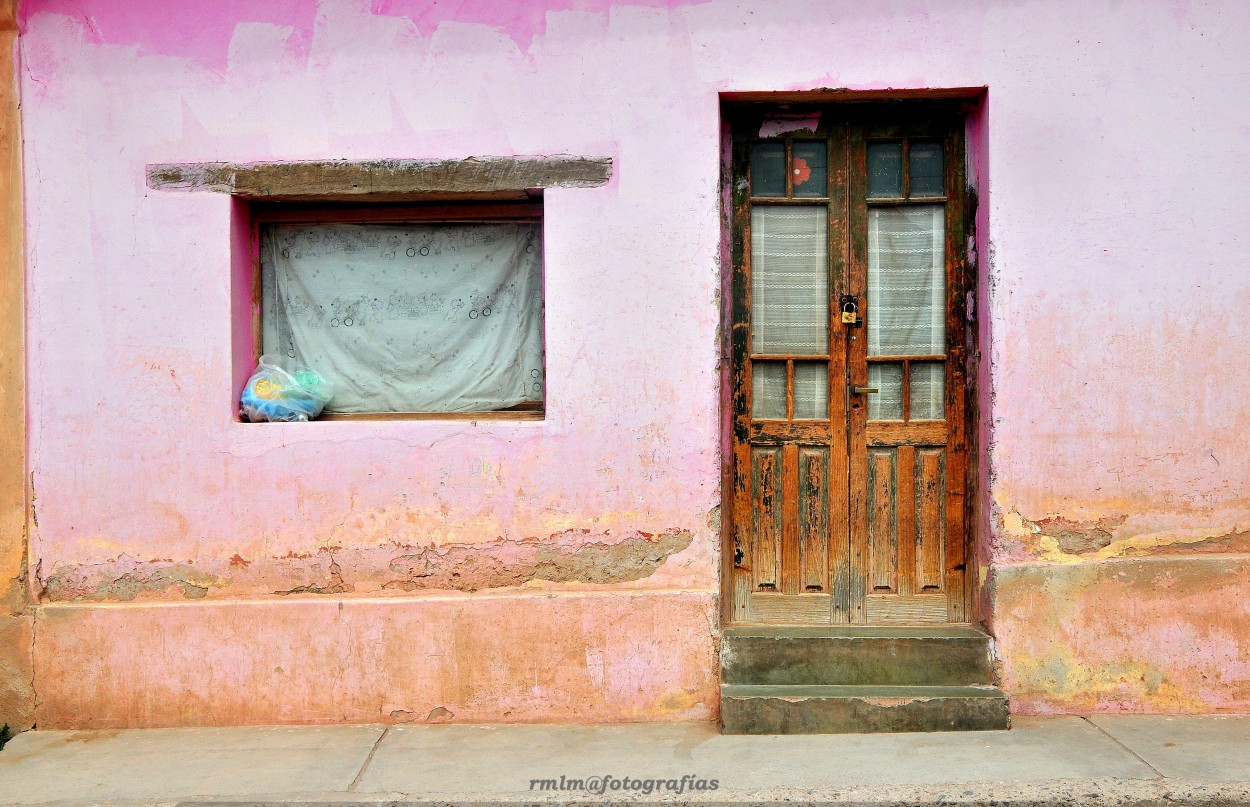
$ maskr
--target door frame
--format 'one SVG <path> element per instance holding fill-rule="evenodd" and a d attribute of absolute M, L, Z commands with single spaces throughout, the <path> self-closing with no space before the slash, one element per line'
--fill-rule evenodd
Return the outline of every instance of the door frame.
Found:
<path fill-rule="evenodd" d="M 956 256 L 962 280 L 959 319 L 962 323 L 964 393 L 961 419 L 950 426 L 963 432 L 965 459 L 963 475 L 963 623 L 988 622 L 989 612 L 979 569 L 986 565 L 978 549 L 985 543 L 978 538 L 988 532 L 989 505 L 982 500 L 981 472 L 983 443 L 988 443 L 988 427 L 981 423 L 979 387 L 983 381 L 979 345 L 988 335 L 988 323 L 979 323 L 975 315 L 980 292 L 978 246 L 984 246 L 985 221 L 979 213 L 977 181 L 985 176 L 985 87 L 919 91 L 881 92 L 820 91 L 773 93 L 721 93 L 721 258 L 722 280 L 721 311 L 721 516 L 720 615 L 722 626 L 734 625 L 734 574 L 739 548 L 735 545 L 734 502 L 735 489 L 734 408 L 745 404 L 734 390 L 735 254 L 735 216 L 733 194 L 734 119 L 748 110 L 772 110 L 784 116 L 788 107 L 898 103 L 900 107 L 944 106 L 956 108 L 964 123 L 962 164 L 958 168 L 963 178 L 962 219 L 965 248 Z"/>

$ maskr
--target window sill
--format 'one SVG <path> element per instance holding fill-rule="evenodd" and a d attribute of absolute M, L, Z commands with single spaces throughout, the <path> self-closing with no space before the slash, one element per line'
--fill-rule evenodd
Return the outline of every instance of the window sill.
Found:
<path fill-rule="evenodd" d="M 470 412 L 386 413 L 324 413 L 315 420 L 322 421 L 497 421 L 541 421 L 545 419 L 545 412 L 540 409 L 527 410 L 515 409 L 513 410 Z"/>
<path fill-rule="evenodd" d="M 480 421 L 545 421 L 545 408 L 541 401 L 522 402 L 508 409 L 461 412 L 378 412 L 364 413 L 324 412 L 311 422 L 329 421 L 352 422 L 423 421 L 471 422 Z M 238 422 L 250 424 L 250 422 L 239 413 Z"/>
<path fill-rule="evenodd" d="M 427 451 L 441 445 L 454 454 L 459 440 L 494 439 L 523 442 L 541 438 L 556 422 L 527 411 L 519 417 L 501 418 L 484 418 L 488 413 L 455 413 L 462 416 L 452 420 L 437 414 L 415 418 L 397 417 L 389 413 L 387 420 L 353 416 L 328 422 L 322 417 L 311 421 L 255 423 L 234 419 L 226 435 L 225 450 L 235 457 L 258 457 L 273 451 L 286 451 L 298 445 L 340 446 L 347 441 L 367 456 L 374 456 L 371 452 L 381 450 L 385 456 L 398 446 Z M 345 467 L 353 473 L 371 470 L 349 463 Z M 337 448 L 325 455 L 330 458 L 338 457 Z"/>

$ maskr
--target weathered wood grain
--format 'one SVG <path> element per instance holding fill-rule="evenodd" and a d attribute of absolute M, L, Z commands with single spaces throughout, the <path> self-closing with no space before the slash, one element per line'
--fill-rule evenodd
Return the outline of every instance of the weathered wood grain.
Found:
<path fill-rule="evenodd" d="M 829 588 L 828 563 L 829 517 L 829 449 L 825 447 L 800 447 L 799 452 L 799 525 L 799 562 L 802 590 L 806 592 L 826 592 Z"/>
<path fill-rule="evenodd" d="M 777 590 L 779 583 L 779 562 L 781 558 L 781 544 L 783 527 L 782 476 L 783 463 L 782 449 L 770 448 L 752 448 L 751 453 L 751 519 L 752 569 L 754 588 L 770 587 Z"/>

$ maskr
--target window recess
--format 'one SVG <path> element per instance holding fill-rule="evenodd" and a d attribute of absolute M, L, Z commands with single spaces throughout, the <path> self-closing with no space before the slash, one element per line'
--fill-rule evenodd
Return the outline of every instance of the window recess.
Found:
<path fill-rule="evenodd" d="M 259 354 L 274 355 L 317 370 L 335 381 L 335 394 L 327 409 L 326 417 L 354 417 L 478 415 L 542 417 L 544 395 L 541 202 L 413 206 L 292 208 L 288 205 L 253 210 L 259 253 Z"/>
<path fill-rule="evenodd" d="M 561 155 L 424 160 L 409 159 L 175 163 L 147 165 L 147 186 L 160 191 L 221 193 L 231 195 L 232 407 L 262 352 L 305 364 L 333 379 L 337 393 L 321 419 L 543 419 L 544 411 L 542 238 L 544 189 L 595 188 L 607 183 L 613 171 L 611 158 Z"/>

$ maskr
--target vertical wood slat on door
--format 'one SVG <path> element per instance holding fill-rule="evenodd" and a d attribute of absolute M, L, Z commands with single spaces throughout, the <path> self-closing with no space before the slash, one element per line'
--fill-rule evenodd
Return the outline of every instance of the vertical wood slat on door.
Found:
<path fill-rule="evenodd" d="M 947 156 L 945 186 L 948 201 L 946 208 L 947 328 L 948 375 L 946 416 L 950 432 L 947 446 L 945 484 L 947 491 L 945 510 L 945 583 L 948 596 L 950 620 L 960 622 L 967 618 L 968 593 L 965 552 L 965 522 L 967 463 L 965 372 L 968 313 L 966 306 L 971 285 L 967 270 L 965 186 L 964 160 Z M 948 129 L 945 139 L 946 155 L 964 154 L 964 133 L 961 127 L 953 126 Z"/>
<path fill-rule="evenodd" d="M 782 505 L 780 500 L 779 479 L 781 452 L 779 448 L 752 446 L 751 451 L 751 489 L 753 533 L 751 570 L 753 589 L 766 588 L 779 589 L 778 566 L 780 551 Z"/>
<path fill-rule="evenodd" d="M 849 602 L 849 621 L 860 624 L 866 620 L 866 594 L 872 587 L 869 581 L 870 553 L 868 496 L 863 494 L 868 488 L 869 469 L 866 442 L 866 405 L 861 396 L 848 395 L 846 408 L 848 450 L 847 457 L 848 591 L 846 597 Z M 845 293 L 859 295 L 861 311 L 866 311 L 867 235 L 867 207 L 863 200 L 867 185 L 866 143 L 863 126 L 850 126 L 847 133 L 846 256 Z M 867 386 L 866 337 L 864 328 L 858 328 L 846 338 L 847 373 L 845 383 L 849 386 Z"/>
<path fill-rule="evenodd" d="M 846 448 L 847 396 L 846 352 L 849 344 L 836 312 L 831 342 L 830 382 L 830 418 L 835 427 L 833 435 L 833 449 L 829 454 L 826 478 L 829 489 L 829 566 L 832 601 L 831 620 L 836 623 L 853 622 L 853 609 L 862 602 L 862 582 L 853 590 L 850 534 L 849 473 L 849 458 Z M 828 165 L 831 179 L 830 198 L 829 255 L 831 272 L 830 299 L 837 302 L 842 294 L 850 294 L 850 243 L 846 235 L 848 226 L 849 126 L 842 120 L 831 131 Z"/>
<path fill-rule="evenodd" d="M 944 582 L 944 547 L 946 536 L 946 505 L 945 450 L 941 448 L 922 448 L 916 451 L 917 472 L 914 485 L 916 504 L 916 539 L 917 555 L 916 562 L 917 590 L 921 592 L 932 592 L 941 590 Z"/>
<path fill-rule="evenodd" d="M 782 497 L 781 592 L 792 595 L 800 593 L 799 546 L 799 505 L 798 501 L 799 489 L 798 479 L 799 449 L 798 445 L 791 443 L 784 446 L 782 450 Z"/>
<path fill-rule="evenodd" d="M 870 590 L 878 592 L 897 592 L 896 574 L 898 565 L 898 528 L 896 499 L 897 487 L 897 453 L 895 449 L 874 449 L 868 453 L 868 538 L 870 569 Z"/>
<path fill-rule="evenodd" d="M 749 349 L 750 273 L 749 182 L 734 182 L 732 186 L 732 205 L 731 250 L 733 266 L 730 301 L 731 323 L 727 336 L 729 355 L 725 357 L 730 363 L 730 425 L 733 443 L 733 466 L 730 471 L 733 487 L 730 529 L 734 544 L 723 549 L 728 559 L 723 565 L 731 569 L 733 591 L 731 617 L 735 622 L 749 618 L 749 599 L 745 593 L 756 589 L 758 583 L 754 504 L 754 457 L 747 439 L 751 401 L 749 393 L 751 385 L 750 363 L 746 359 Z M 749 141 L 741 124 L 735 124 L 731 149 L 732 176 L 746 179 L 749 162 Z"/>
<path fill-rule="evenodd" d="M 965 493 L 948 491 L 946 496 L 945 515 L 945 583 L 950 603 L 950 620 L 955 622 L 964 621 L 967 617 L 967 602 L 965 561 Z M 948 483 L 954 472 L 953 467 L 956 463 L 949 463 L 947 475 Z"/>
<path fill-rule="evenodd" d="M 915 447 L 910 445 L 904 445 L 897 448 L 897 479 L 895 489 L 897 516 L 898 553 L 897 558 L 898 567 L 896 572 L 897 590 L 900 595 L 909 596 L 918 588 L 915 581 L 916 527 L 915 514 L 916 506 L 914 482 L 915 476 Z"/>
<path fill-rule="evenodd" d="M 802 590 L 807 591 L 825 591 L 828 585 L 829 529 L 829 448 L 803 447 L 799 451 L 799 556 Z"/>

